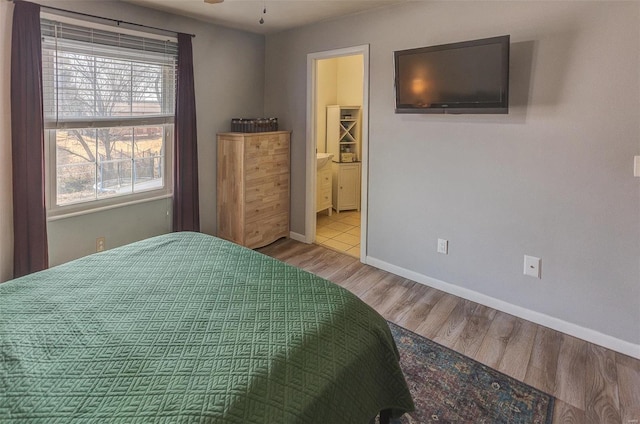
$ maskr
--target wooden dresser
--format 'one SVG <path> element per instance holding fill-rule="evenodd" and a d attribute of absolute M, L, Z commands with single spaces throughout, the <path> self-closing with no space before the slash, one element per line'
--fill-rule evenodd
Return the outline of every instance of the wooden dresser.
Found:
<path fill-rule="evenodd" d="M 290 131 L 278 131 L 258 133 L 219 133 L 217 139 L 217 236 L 252 249 L 264 246 L 278 239 L 289 235 L 290 163 Z"/>

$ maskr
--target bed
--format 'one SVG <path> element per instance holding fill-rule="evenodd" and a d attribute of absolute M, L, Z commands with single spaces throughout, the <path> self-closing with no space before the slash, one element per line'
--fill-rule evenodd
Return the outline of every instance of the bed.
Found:
<path fill-rule="evenodd" d="M 187 232 L 163 235 L 90 256 L 1 284 L 0 294 L 0 422 L 55 422 L 262 423 L 368 423 L 380 410 L 396 417 L 414 407 L 398 362 L 398 352 L 385 320 L 351 293 L 326 280 L 253 251 L 208 235 Z"/>

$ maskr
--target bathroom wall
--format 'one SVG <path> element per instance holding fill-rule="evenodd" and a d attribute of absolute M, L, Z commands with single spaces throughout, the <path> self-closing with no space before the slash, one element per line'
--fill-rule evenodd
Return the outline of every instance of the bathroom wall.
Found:
<path fill-rule="evenodd" d="M 317 65 L 316 120 L 317 152 L 326 152 L 326 106 L 336 104 L 354 106 L 361 106 L 363 95 L 363 57 L 360 55 L 339 57 L 330 59 L 318 60 Z"/>
<path fill-rule="evenodd" d="M 334 59 L 337 63 L 337 104 L 351 106 L 362 106 L 363 94 L 363 55 L 354 55 L 352 56 L 346 56 Z"/>
<path fill-rule="evenodd" d="M 364 57 L 361 55 L 354 55 L 341 57 L 336 59 L 337 64 L 337 103 L 346 106 L 362 106 L 364 85 L 363 76 L 363 63 Z M 362 141 L 362 125 L 357 127 L 357 138 L 360 142 L 355 152 L 357 155 L 357 160 L 361 160 L 361 155 L 362 149 L 361 145 Z"/>
<path fill-rule="evenodd" d="M 337 74 L 338 62 L 336 59 L 327 59 L 317 61 L 317 80 L 316 103 L 316 130 L 317 152 L 326 152 L 326 105 L 337 104 L 338 72 Z"/>

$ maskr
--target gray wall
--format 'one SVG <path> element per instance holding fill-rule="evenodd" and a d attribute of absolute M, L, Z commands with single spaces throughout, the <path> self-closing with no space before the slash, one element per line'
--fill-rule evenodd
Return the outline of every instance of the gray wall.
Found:
<path fill-rule="evenodd" d="M 168 198 L 128 206 L 115 208 L 48 222 L 49 260 L 51 265 L 57 265 L 86 255 L 95 252 L 97 237 L 105 236 L 105 248 L 108 249 L 154 236 L 170 232 L 172 224 L 171 207 L 172 198 Z"/>
<path fill-rule="evenodd" d="M 304 234 L 306 127 L 306 54 L 370 43 L 370 103 L 368 256 L 391 265 L 486 295 L 498 300 L 634 344 L 640 344 L 640 179 L 632 177 L 633 156 L 640 153 L 639 105 L 640 2 L 452 2 L 412 2 L 266 37 L 266 114 L 280 117 L 283 127 L 293 130 L 292 167 L 292 231 Z M 405 49 L 507 34 L 512 36 L 510 115 L 395 115 L 393 109 L 393 50 Z M 522 276 L 524 254 L 543 258 L 542 280 Z M 449 239 L 450 255 L 436 254 L 436 238 Z"/>
<path fill-rule="evenodd" d="M 213 25 L 124 3 L 104 1 L 95 2 L 61 1 L 49 1 L 42 4 L 194 34 L 193 45 L 198 137 L 201 231 L 210 234 L 216 234 L 215 189 L 216 133 L 230 130 L 230 118 L 237 116 L 261 116 L 263 112 L 264 84 L 264 40 L 263 36 Z M 49 222 L 50 263 L 54 265 L 95 251 L 96 237 L 106 236 L 106 247 L 111 248 L 150 236 L 171 232 L 170 202 L 163 200 L 88 215 Z"/>

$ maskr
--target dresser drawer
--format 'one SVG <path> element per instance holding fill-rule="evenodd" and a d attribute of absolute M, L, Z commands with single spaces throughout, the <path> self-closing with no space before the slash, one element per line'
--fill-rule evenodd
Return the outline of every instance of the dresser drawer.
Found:
<path fill-rule="evenodd" d="M 318 173 L 317 178 L 318 179 L 317 184 L 320 189 L 326 188 L 331 186 L 332 178 L 331 168 L 329 168 L 325 171 L 322 171 Z"/>
<path fill-rule="evenodd" d="M 284 212 L 258 221 L 248 222 L 245 227 L 245 246 L 251 248 L 255 248 L 264 246 L 282 237 L 287 237 L 289 229 L 288 212 Z"/>
<path fill-rule="evenodd" d="M 289 198 L 288 193 L 275 193 L 268 197 L 261 199 L 256 199 L 251 202 L 246 202 L 245 213 L 245 219 L 247 222 L 266 217 L 275 214 L 287 212 L 289 208 Z"/>
<path fill-rule="evenodd" d="M 289 150 L 288 136 L 280 134 L 272 134 L 268 135 L 256 135 L 252 136 L 246 141 L 245 154 L 246 159 L 263 158 L 267 158 L 276 155 L 286 155 L 288 158 Z"/>
<path fill-rule="evenodd" d="M 332 202 L 331 187 L 320 190 L 317 192 L 316 203 L 316 212 L 326 209 L 332 206 Z"/>
<path fill-rule="evenodd" d="M 245 183 L 245 197 L 248 202 L 257 196 L 266 195 L 273 191 L 284 191 L 289 192 L 289 173 L 278 173 L 280 174 L 271 175 L 261 179 L 253 179 Z"/>
<path fill-rule="evenodd" d="M 245 178 L 247 183 L 256 179 L 262 179 L 274 175 L 289 173 L 289 156 L 280 154 L 265 158 L 260 158 L 258 157 L 246 160 L 245 165 Z"/>

